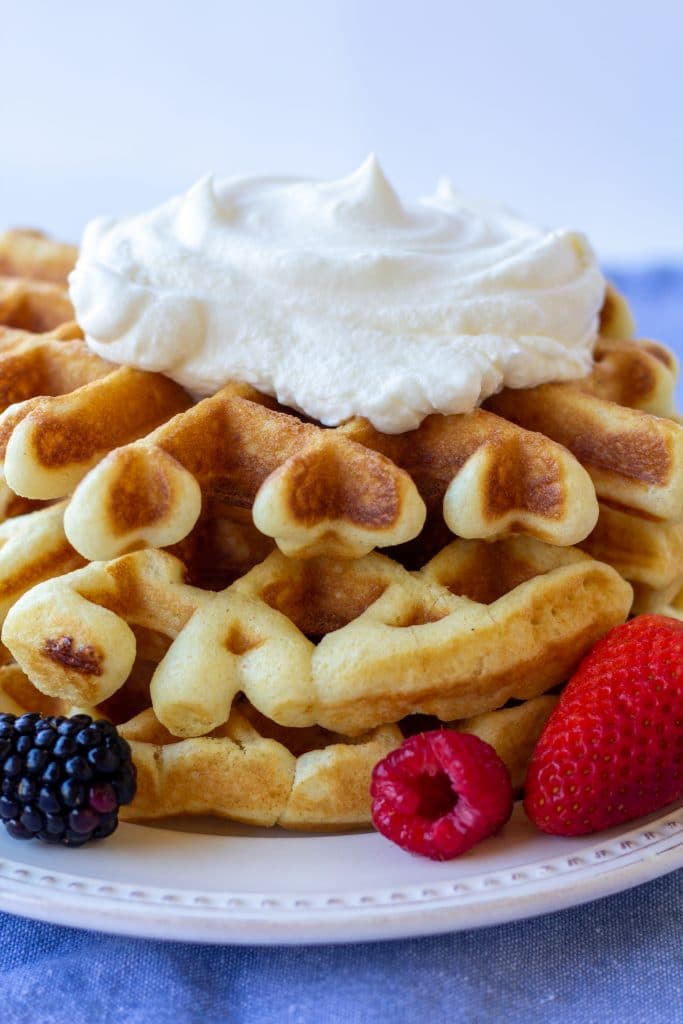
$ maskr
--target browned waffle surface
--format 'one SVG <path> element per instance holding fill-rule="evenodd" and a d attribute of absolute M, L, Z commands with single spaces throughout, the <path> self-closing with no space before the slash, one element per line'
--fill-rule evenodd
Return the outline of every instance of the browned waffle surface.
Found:
<path fill-rule="evenodd" d="M 254 520 L 261 533 L 275 538 L 284 551 L 303 558 L 323 552 L 355 558 L 378 546 L 400 543 L 418 534 L 423 524 L 426 510 L 410 477 L 383 455 L 374 453 L 339 434 L 301 421 L 245 385 L 232 385 L 192 407 L 139 442 L 111 453 L 83 482 L 71 500 L 66 529 L 73 544 L 88 558 L 109 558 L 140 545 L 163 546 L 182 541 L 197 520 L 202 507 L 229 506 L 253 510 Z M 157 493 L 166 495 L 166 502 L 156 500 Z"/>
<path fill-rule="evenodd" d="M 546 384 L 532 389 L 504 390 L 486 403 L 488 408 L 511 421 L 552 438 L 570 450 L 590 474 L 599 498 L 607 504 L 661 520 L 680 521 L 683 517 L 683 427 L 672 419 L 672 396 L 675 377 L 675 361 L 661 347 L 652 343 L 605 342 L 598 349 L 596 367 L 590 377 L 577 382 Z"/>
<path fill-rule="evenodd" d="M 122 817 L 136 821 L 191 814 L 208 814 L 261 826 L 278 825 L 288 829 L 327 830 L 370 826 L 370 780 L 374 765 L 403 741 L 403 731 L 396 725 L 382 726 L 352 739 L 317 727 L 300 729 L 285 728 L 269 720 L 243 700 L 234 707 L 227 722 L 208 736 L 181 740 L 169 733 L 158 721 L 151 707 L 134 713 L 129 719 L 125 703 L 113 719 L 131 746 L 138 781 L 136 797 L 131 806 L 122 808 Z M 517 705 L 449 725 L 453 728 L 474 732 L 493 745 L 510 770 L 515 788 L 522 786 L 532 747 L 555 702 L 553 697 L 542 696 Z M 30 709 L 46 714 L 68 714 L 77 709 L 37 691 L 17 665 L 0 666 L 0 711 L 21 714 Z M 109 717 L 106 706 L 78 709 Z"/>
<path fill-rule="evenodd" d="M 290 728 L 317 725 L 350 736 L 421 711 L 446 720 L 467 717 L 500 707 L 510 698 L 529 699 L 562 682 L 592 643 L 628 614 L 633 592 L 614 570 L 575 551 L 520 538 L 491 544 L 456 540 L 418 574 L 408 573 L 389 558 L 374 554 L 353 562 L 324 558 L 294 562 L 277 551 L 221 593 L 213 594 L 186 585 L 182 563 L 159 551 L 138 552 L 108 563 L 97 563 L 37 586 L 14 605 L 4 622 L 3 641 L 36 685 L 47 694 L 77 704 L 98 704 L 123 686 L 137 658 L 133 626 L 145 626 L 174 640 L 150 681 L 152 703 L 159 720 L 177 737 L 203 736 L 225 723 L 240 692 L 266 717 Z"/>
<path fill-rule="evenodd" d="M 67 292 L 67 277 L 75 262 L 77 253 L 75 247 L 54 241 L 37 231 L 13 230 L 0 235 L 0 324 L 37 332 L 48 331 L 74 318 L 73 310 Z"/>
<path fill-rule="evenodd" d="M 27 229 L 14 229 L 0 235 L 0 275 L 50 282 L 66 286 L 68 276 L 76 262 L 77 247 L 56 241 L 39 231 Z"/>
<path fill-rule="evenodd" d="M 185 392 L 177 385 L 163 376 L 113 365 L 93 354 L 79 337 L 65 338 L 63 329 L 60 337 L 14 332 L 0 352 L 0 454 L 7 483 L 16 494 L 35 499 L 52 499 L 68 495 L 85 473 L 111 449 L 143 434 L 191 404 Z"/>

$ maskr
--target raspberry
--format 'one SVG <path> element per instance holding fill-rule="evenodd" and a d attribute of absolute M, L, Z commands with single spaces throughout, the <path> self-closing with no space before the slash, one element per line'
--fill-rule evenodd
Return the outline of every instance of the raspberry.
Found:
<path fill-rule="evenodd" d="M 656 811 L 683 796 L 683 622 L 658 615 L 642 615 L 608 632 L 584 659 L 565 688 L 536 745 L 527 774 L 525 804 L 527 815 L 544 832 L 570 836 L 599 831 Z"/>
<path fill-rule="evenodd" d="M 371 786 L 373 821 L 378 831 L 404 849 L 437 860 L 452 859 L 499 830 L 511 815 L 513 804 L 513 792 L 508 770 L 492 747 L 474 735 L 446 729 L 439 729 L 412 736 L 375 766 Z"/>
<path fill-rule="evenodd" d="M 33 712 L 17 717 L 0 713 L 0 816 L 9 835 L 19 839 L 39 838 L 51 843 L 78 847 L 91 839 L 107 837 L 117 828 L 119 805 L 130 803 L 135 794 L 136 774 L 128 744 L 118 734 L 114 726 L 105 721 L 94 721 L 87 715 L 45 718 Z"/>

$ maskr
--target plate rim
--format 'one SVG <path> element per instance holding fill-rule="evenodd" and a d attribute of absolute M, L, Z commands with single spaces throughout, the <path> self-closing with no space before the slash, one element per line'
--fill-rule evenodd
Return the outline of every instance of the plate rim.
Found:
<path fill-rule="evenodd" d="M 44 922 L 122 936 L 227 945 L 270 945 L 342 943 L 407 938 L 499 925 L 577 906 L 650 881 L 683 866 L 683 802 L 612 832 L 583 837 L 574 854 L 542 857 L 458 878 L 456 860 L 453 874 L 442 880 L 385 888 L 346 889 L 343 896 L 328 889 L 284 892 L 232 890 L 135 886 L 93 876 L 54 870 L 0 854 L 0 910 Z M 119 828 L 124 831 L 141 827 L 123 822 Z"/>

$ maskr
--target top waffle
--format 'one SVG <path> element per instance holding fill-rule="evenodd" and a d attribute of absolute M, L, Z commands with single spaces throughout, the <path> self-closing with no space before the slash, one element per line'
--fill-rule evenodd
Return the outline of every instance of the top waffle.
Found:
<path fill-rule="evenodd" d="M 190 408 L 186 399 L 159 376 L 110 366 L 86 351 L 78 337 L 23 336 L 16 329 L 5 334 L 0 362 L 0 383 L 8 381 L 0 424 L 0 447 L 7 483 L 13 492 L 34 500 L 64 497 L 77 488 L 65 517 L 68 540 L 87 558 L 110 558 L 137 547 L 174 545 L 187 536 L 203 511 L 209 515 L 226 508 L 252 509 L 256 526 L 290 556 L 311 557 L 322 553 L 357 558 L 377 547 L 396 546 L 419 535 L 427 513 L 441 517 L 458 536 L 492 538 L 520 532 L 566 546 L 587 535 L 598 517 L 592 484 L 582 467 L 560 445 L 481 410 L 469 416 L 434 416 L 402 439 L 384 437 L 361 420 L 335 430 L 325 430 L 300 419 L 246 385 L 233 385 Z M 14 233 L 3 239 L 4 269 L 17 275 L 27 295 L 43 273 L 57 289 L 75 255 L 57 246 L 51 260 L 48 241 L 35 235 Z M 54 320 L 45 315 L 29 324 L 36 331 Z M 163 401 L 152 402 L 147 393 L 163 391 Z M 149 434 L 145 429 L 155 419 L 163 424 Z M 126 440 L 144 435 L 144 439 L 120 447 Z"/>
<path fill-rule="evenodd" d="M 651 342 L 629 342 L 602 338 L 597 347 L 595 369 L 589 377 L 576 382 L 547 384 L 521 391 L 504 390 L 487 402 L 487 408 L 529 429 L 539 430 L 567 447 L 589 471 L 600 500 L 610 505 L 662 520 L 679 521 L 683 518 L 683 428 L 673 420 L 673 395 L 677 369 L 676 360 L 666 348 Z"/>
<path fill-rule="evenodd" d="M 31 330 L 6 329 L 0 340 L 0 452 L 9 490 L 28 499 L 50 500 L 72 495 L 65 514 L 65 533 L 75 549 L 87 559 L 109 559 L 138 548 L 177 545 L 205 518 L 249 510 L 257 529 L 290 557 L 362 557 L 376 547 L 394 547 L 412 541 L 420 561 L 437 549 L 421 539 L 437 536 L 440 547 L 451 533 L 476 540 L 523 534 L 560 546 L 576 545 L 590 534 L 599 518 L 596 493 L 606 505 L 670 522 L 683 518 L 683 429 L 669 418 L 676 366 L 668 351 L 653 344 L 609 339 L 633 328 L 625 303 L 611 290 L 603 312 L 603 334 L 592 375 L 580 382 L 502 393 L 471 414 L 428 417 L 416 431 L 385 436 L 360 419 L 329 430 L 306 421 L 245 384 L 232 384 L 196 405 L 161 375 L 112 366 L 87 351 L 75 326 L 54 328 L 54 321 L 70 314 L 63 281 L 76 253 L 34 234 L 14 232 L 0 238 L 0 268 L 36 302 L 45 302 L 44 285 L 61 292 L 61 304 L 30 319 L 0 305 L 0 317 Z"/>

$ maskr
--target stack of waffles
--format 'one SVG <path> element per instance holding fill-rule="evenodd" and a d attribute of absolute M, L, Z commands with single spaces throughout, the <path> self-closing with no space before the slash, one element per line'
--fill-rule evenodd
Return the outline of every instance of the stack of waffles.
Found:
<path fill-rule="evenodd" d="M 502 392 L 470 414 L 434 415 L 406 435 L 382 435 L 363 419 L 326 429 L 238 382 L 197 403 L 165 376 L 109 364 L 89 351 L 74 320 L 65 282 L 77 253 L 29 232 L 12 232 L 0 239 L 0 612 L 0 711 L 82 712 L 112 720 L 131 745 L 140 784 L 128 818 L 208 813 L 253 824 L 317 830 L 363 826 L 370 822 L 369 779 L 373 765 L 412 732 L 437 725 L 474 732 L 495 746 L 521 788 L 531 750 L 567 677 L 598 638 L 634 610 L 683 615 L 683 429 L 673 414 L 674 358 L 659 344 L 631 340 L 633 325 L 623 299 L 609 290 L 592 374 L 580 381 Z"/>

